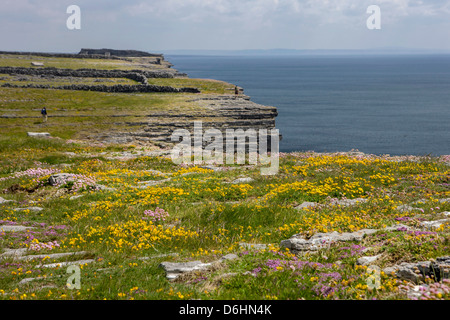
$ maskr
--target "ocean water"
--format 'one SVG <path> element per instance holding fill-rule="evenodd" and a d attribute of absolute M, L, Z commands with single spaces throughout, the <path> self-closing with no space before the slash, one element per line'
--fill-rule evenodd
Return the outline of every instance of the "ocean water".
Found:
<path fill-rule="evenodd" d="M 282 152 L 301 151 L 331 152 L 357 149 L 365 153 L 399 155 L 439 155 L 450 154 L 450 55 L 360 56 L 277 56 L 270 57 L 254 56 L 195 56 L 167 55 L 166 59 L 173 63 L 175 69 L 188 74 L 190 78 L 206 78 L 222 80 L 241 86 L 254 102 L 277 107 L 279 114 L 276 120 L 276 125 L 283 137 L 279 147 Z"/>

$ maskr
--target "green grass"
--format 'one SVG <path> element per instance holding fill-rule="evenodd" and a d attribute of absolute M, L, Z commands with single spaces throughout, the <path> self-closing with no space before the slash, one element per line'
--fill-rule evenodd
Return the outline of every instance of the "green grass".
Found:
<path fill-rule="evenodd" d="M 140 83 L 131 79 L 119 78 L 102 78 L 100 79 L 84 77 L 72 77 L 70 80 L 66 77 L 61 77 L 54 79 L 23 75 L 17 76 L 8 75 L 4 74 L 0 74 L 0 85 L 5 84 L 9 84 L 21 86 L 26 86 L 30 84 L 47 85 L 51 87 L 65 86 L 73 84 L 93 85 L 104 85 L 108 86 L 117 85 L 136 85 Z"/>
<path fill-rule="evenodd" d="M 67 144 L 62 140 L 2 137 L 0 141 L 1 160 L 0 189 L 6 189 L 13 185 L 35 190 L 31 193 L 23 191 L 7 192 L 1 197 L 24 202 L 35 201 L 32 205 L 44 207 L 43 212 L 13 212 L 14 203 L 0 207 L 0 220 L 35 226 L 34 235 L 40 242 L 58 241 L 61 246 L 52 252 L 85 250 L 89 253 L 83 257 L 96 260 L 82 268 L 82 289 L 70 290 L 65 287 L 66 268 L 41 270 L 38 275 L 35 267 L 40 261 L 8 265 L 13 260 L 3 260 L 0 264 L 0 289 L 9 294 L 0 299 L 129 299 L 334 299 L 391 299 L 406 298 L 397 288 L 401 284 L 389 275 L 381 275 L 382 289 L 368 291 L 366 269 L 355 265 L 357 258 L 366 255 L 383 255 L 377 263 L 382 268 L 403 262 L 423 261 L 445 255 L 450 245 L 448 228 L 415 236 L 405 232 L 379 232 L 365 238 L 362 242 L 338 243 L 314 253 L 296 256 L 279 247 L 281 241 L 297 233 L 307 237 L 319 232 L 349 232 L 365 228 L 381 228 L 398 223 L 397 218 L 411 217 L 402 223 L 418 227 L 418 221 L 443 218 L 435 212 L 450 211 L 450 203 L 437 203 L 436 199 L 448 197 L 450 191 L 438 181 L 448 175 L 448 167 L 436 158 L 397 163 L 368 157 L 363 161 L 341 156 L 306 158 L 308 166 L 299 171 L 295 164 L 306 157 L 290 155 L 282 159 L 279 176 L 260 178 L 258 168 L 251 170 L 239 169 L 226 172 L 198 171 L 193 175 L 181 176 L 187 170 L 162 157 L 137 157 L 129 160 L 105 159 L 121 151 L 138 152 L 140 148 L 125 146 L 96 147 L 79 144 Z M 315 193 L 323 187 L 322 181 L 330 178 L 334 181 L 363 181 L 370 191 L 369 202 L 352 207 L 326 207 L 299 211 L 294 206 L 311 197 L 322 203 L 327 203 L 327 198 L 336 194 L 332 189 L 324 189 L 322 194 Z M 57 169 L 94 178 L 100 184 L 115 188 L 115 191 L 82 191 L 69 194 L 71 184 L 57 188 L 45 184 L 47 177 L 26 176 L 14 178 L 13 174 L 31 168 Z M 193 260 L 212 262 L 229 253 L 238 253 L 239 259 L 214 265 L 210 270 L 188 274 L 173 282 L 169 282 L 159 264 L 164 261 L 179 262 Z M 13 237 L 7 233 L 0 238 L 0 247 L 19 248 L 30 242 L 29 235 L 19 232 Z M 166 220 L 152 223 L 143 219 L 145 211 L 161 207 L 170 214 Z M 424 212 L 400 213 L 394 207 L 422 198 L 427 200 L 417 206 Z M 139 181 L 159 180 L 172 177 L 171 181 L 144 190 L 135 188 Z M 247 185 L 235 186 L 223 183 L 244 175 L 253 177 L 255 181 Z M 245 249 L 240 243 L 263 243 L 271 246 L 266 250 Z M 387 185 L 380 180 L 371 178 L 375 171 L 383 176 L 393 174 L 396 180 Z M 285 184 L 297 189 L 297 183 L 306 180 L 311 183 L 310 187 L 292 192 Z M 39 280 L 18 287 L 20 279 L 39 276 Z M 419 186 L 405 195 L 401 185 Z M 145 170 L 162 170 L 164 177 Z M 152 257 L 176 252 L 177 256 Z M 75 194 L 84 196 L 75 200 L 68 199 Z M 346 190 L 347 186 L 338 184 L 334 187 Z M 340 170 L 326 171 L 321 169 L 330 167 Z M 146 261 L 137 258 L 150 257 Z"/>
<path fill-rule="evenodd" d="M 46 68 L 50 67 L 68 69 L 82 69 L 86 68 L 88 69 L 111 70 L 125 70 L 148 69 L 160 69 L 162 66 L 147 64 L 143 63 L 130 61 L 111 59 L 90 59 L 68 58 L 44 57 L 38 56 L 18 55 L 0 54 L 0 67 L 31 67 L 32 62 L 43 62 Z"/>

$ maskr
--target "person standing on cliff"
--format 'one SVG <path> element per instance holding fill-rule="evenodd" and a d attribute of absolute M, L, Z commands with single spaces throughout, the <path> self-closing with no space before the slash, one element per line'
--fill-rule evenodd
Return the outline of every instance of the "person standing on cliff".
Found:
<path fill-rule="evenodd" d="M 239 90 L 237 86 L 235 86 L 235 95 L 239 95 Z"/>
<path fill-rule="evenodd" d="M 42 111 L 41 109 L 41 114 L 43 118 L 43 122 L 47 122 L 47 118 L 48 119 L 46 107 L 43 107 Z"/>

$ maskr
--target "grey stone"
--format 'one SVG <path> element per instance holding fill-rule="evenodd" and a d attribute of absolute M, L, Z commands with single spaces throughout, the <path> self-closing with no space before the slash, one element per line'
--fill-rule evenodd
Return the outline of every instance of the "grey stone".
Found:
<path fill-rule="evenodd" d="M 379 230 L 373 229 L 361 229 L 361 230 L 353 232 L 354 233 L 342 233 L 342 234 L 335 231 L 336 232 L 328 233 L 319 233 L 313 236 L 310 240 L 323 240 L 335 242 L 336 241 L 361 241 L 364 237 L 364 236 L 376 233 Z"/>
<path fill-rule="evenodd" d="M 29 229 L 33 229 L 33 227 L 29 227 L 18 225 L 1 225 L 0 227 L 0 231 L 3 232 L 13 232 L 24 231 Z"/>
<path fill-rule="evenodd" d="M 439 228 L 445 223 L 450 222 L 450 219 L 440 219 L 442 220 L 428 221 L 424 221 L 420 222 L 421 225 L 425 227 L 430 229 L 435 228 Z"/>
<path fill-rule="evenodd" d="M 398 268 L 396 267 L 387 267 L 382 270 L 382 271 L 387 275 L 395 274 Z"/>
<path fill-rule="evenodd" d="M 302 204 L 294 208 L 297 210 L 300 210 L 308 208 L 312 208 L 316 207 L 320 205 L 319 203 L 311 202 L 303 202 Z"/>
<path fill-rule="evenodd" d="M 22 248 L 18 249 L 6 249 L 6 251 L 4 253 L 0 254 L 0 258 L 16 258 L 24 255 L 28 250 L 27 248 Z"/>
<path fill-rule="evenodd" d="M 166 276 L 169 280 L 173 280 L 177 278 L 181 275 L 185 273 L 191 272 L 193 271 L 204 270 L 208 268 L 213 264 L 211 263 L 203 263 L 200 261 L 193 261 L 189 262 L 179 263 L 167 262 L 163 262 L 159 265 L 166 271 Z"/>
<path fill-rule="evenodd" d="M 255 180 L 249 177 L 243 177 L 245 178 L 240 178 L 235 180 L 232 182 L 230 183 L 234 184 L 249 183 L 254 181 Z"/>
<path fill-rule="evenodd" d="M 35 259 L 41 259 L 45 258 L 52 259 L 59 259 L 61 258 L 88 254 L 88 252 L 84 251 L 80 251 L 82 252 L 74 252 L 62 253 L 50 254 L 32 255 L 22 256 L 17 258 L 17 260 L 25 260 L 27 261 Z"/>
<path fill-rule="evenodd" d="M 396 275 L 399 279 L 404 280 L 410 281 L 416 283 L 420 280 L 420 275 L 415 273 L 414 270 L 414 264 L 406 263 L 402 263 L 402 264 L 398 266 L 396 271 Z"/>
<path fill-rule="evenodd" d="M 49 177 L 48 181 L 51 186 L 57 186 L 65 184 L 68 179 L 75 177 L 75 175 L 74 174 L 64 173 L 58 173 L 60 174 L 55 174 Z"/>
<path fill-rule="evenodd" d="M 435 260 L 439 262 L 444 262 L 450 265 L 450 256 L 446 256 L 444 257 L 440 257 Z"/>
<path fill-rule="evenodd" d="M 281 241 L 280 246 L 283 248 L 287 248 L 295 252 L 298 251 L 316 251 L 320 249 L 322 245 L 315 244 L 308 240 L 307 240 L 300 238 L 292 238 L 290 239 Z"/>
<path fill-rule="evenodd" d="M 267 248 L 267 245 L 265 244 L 261 244 L 243 243 L 238 244 L 243 248 L 248 249 L 263 250 Z"/>
<path fill-rule="evenodd" d="M 313 236 L 307 240 L 299 235 L 295 235 L 290 239 L 281 241 L 281 247 L 287 248 L 294 251 L 316 251 L 327 246 L 332 243 L 340 241 L 360 241 L 366 236 L 378 232 L 378 230 L 372 229 L 364 229 L 351 233 L 339 233 L 335 231 L 330 233 L 318 233 Z"/>
<path fill-rule="evenodd" d="M 415 263 L 408 263 L 404 262 L 397 266 L 391 267 L 396 270 L 396 275 L 398 278 L 416 283 L 425 277 L 434 277 L 436 281 L 440 281 L 443 279 L 450 279 L 450 257 L 441 257 L 436 259 L 436 261 L 423 261 Z"/>
<path fill-rule="evenodd" d="M 68 266 L 73 265 L 82 265 L 92 263 L 96 260 L 91 259 L 87 259 L 87 260 L 74 261 L 66 262 L 55 263 L 51 264 L 39 265 L 34 268 L 55 268 Z"/>
<path fill-rule="evenodd" d="M 45 132 L 37 133 L 33 132 L 29 132 L 26 134 L 30 137 L 39 138 L 49 138 L 51 136 L 50 133 Z"/>
<path fill-rule="evenodd" d="M 19 211 L 17 212 L 29 210 L 30 211 L 38 212 L 44 210 L 43 208 L 39 207 L 28 207 L 24 208 L 15 208 L 14 211 Z"/>
<path fill-rule="evenodd" d="M 74 200 L 84 197 L 84 195 L 76 195 L 78 196 L 73 196 L 68 199 L 70 200 Z"/>
<path fill-rule="evenodd" d="M 358 204 L 367 202 L 368 200 L 369 199 L 361 198 L 358 198 L 354 199 L 348 199 L 336 200 L 332 200 L 331 205 L 338 205 L 346 207 L 349 206 L 353 206 Z"/>
<path fill-rule="evenodd" d="M 0 204 L 3 204 L 14 203 L 17 201 L 13 200 L 7 200 L 1 197 L 0 198 Z"/>
<path fill-rule="evenodd" d="M 358 259 L 357 258 L 356 264 L 358 265 L 362 265 L 364 266 L 369 265 L 374 262 L 378 260 L 381 256 L 382 255 L 378 255 L 376 256 L 372 256 L 362 257 Z"/>

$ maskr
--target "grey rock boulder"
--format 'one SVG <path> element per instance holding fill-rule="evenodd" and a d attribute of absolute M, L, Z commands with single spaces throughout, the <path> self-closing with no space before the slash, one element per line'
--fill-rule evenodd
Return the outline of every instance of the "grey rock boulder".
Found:
<path fill-rule="evenodd" d="M 76 200 L 80 198 L 85 197 L 82 195 L 76 195 L 78 196 L 73 196 L 68 199 L 73 201 L 74 200 Z"/>
<path fill-rule="evenodd" d="M 362 257 L 358 259 L 357 258 L 356 264 L 364 266 L 369 265 L 378 260 L 381 256 L 382 255 L 378 255 L 376 256 L 372 256 Z"/>
<path fill-rule="evenodd" d="M 15 258 L 20 257 L 26 254 L 27 251 L 28 253 L 28 249 L 26 248 L 22 248 L 18 249 L 6 249 L 4 253 L 0 254 L 0 258 Z"/>
<path fill-rule="evenodd" d="M 165 270 L 167 279 L 172 280 L 173 280 L 177 278 L 181 275 L 189 272 L 208 269 L 212 264 L 213 263 L 203 263 L 200 261 L 193 261 L 189 262 L 180 263 L 168 262 L 163 262 L 159 265 Z"/>
<path fill-rule="evenodd" d="M 0 232 L 14 232 L 25 231 L 31 229 L 33 229 L 33 227 L 29 227 L 17 225 L 1 225 L 0 228 Z"/>
<path fill-rule="evenodd" d="M 440 219 L 442 220 L 428 221 L 422 221 L 420 224 L 426 228 L 432 229 L 435 228 L 439 228 L 444 224 L 450 222 L 450 219 Z"/>
<path fill-rule="evenodd" d="M 350 206 L 354 206 L 359 204 L 364 203 L 368 201 L 368 199 L 362 198 L 357 198 L 355 199 L 346 199 L 335 201 L 334 201 L 330 204 L 334 205 L 338 205 L 346 207 Z"/>
<path fill-rule="evenodd" d="M 76 177 L 75 176 L 74 174 L 64 173 L 58 173 L 60 174 L 56 174 L 49 177 L 48 182 L 51 186 L 59 186 L 65 184 L 68 179 Z"/>
<path fill-rule="evenodd" d="M 243 177 L 245 178 L 240 178 L 235 180 L 232 182 L 230 183 L 234 184 L 249 183 L 254 181 L 255 180 L 249 177 Z"/>
<path fill-rule="evenodd" d="M 399 265 L 394 266 L 389 268 L 389 270 L 384 269 L 390 273 L 395 270 L 395 274 L 399 279 L 404 280 L 410 281 L 416 283 L 422 280 L 426 277 L 434 277 L 435 281 L 440 281 L 443 279 L 450 279 L 450 255 L 445 257 L 441 257 L 431 261 L 423 261 L 414 263 L 410 263 L 404 262 Z"/>
<path fill-rule="evenodd" d="M 374 229 L 364 229 L 351 233 L 340 233 L 336 232 L 326 233 L 318 233 L 313 236 L 308 240 L 304 239 L 301 235 L 295 235 L 289 239 L 281 241 L 281 247 L 287 248 L 295 252 L 304 251 L 316 251 L 320 249 L 328 246 L 332 243 L 337 242 L 356 241 L 360 241 L 366 236 L 378 232 L 378 230 Z"/>
<path fill-rule="evenodd" d="M 50 133 L 44 132 L 37 133 L 33 132 L 29 132 L 27 133 L 28 137 L 39 138 L 47 138 L 51 137 Z"/>
<path fill-rule="evenodd" d="M 88 252 L 82 251 L 80 252 L 72 252 L 62 253 L 50 254 L 32 255 L 28 255 L 19 257 L 17 260 L 23 260 L 28 261 L 36 259 L 41 259 L 45 258 L 52 259 L 58 259 L 76 256 L 80 255 L 84 255 L 88 254 Z"/>
<path fill-rule="evenodd" d="M 38 265 L 34 268 L 56 268 L 74 265 L 83 265 L 95 262 L 95 260 L 91 259 L 87 259 L 85 260 L 75 261 L 63 262 L 48 264 L 40 265 Z"/>

